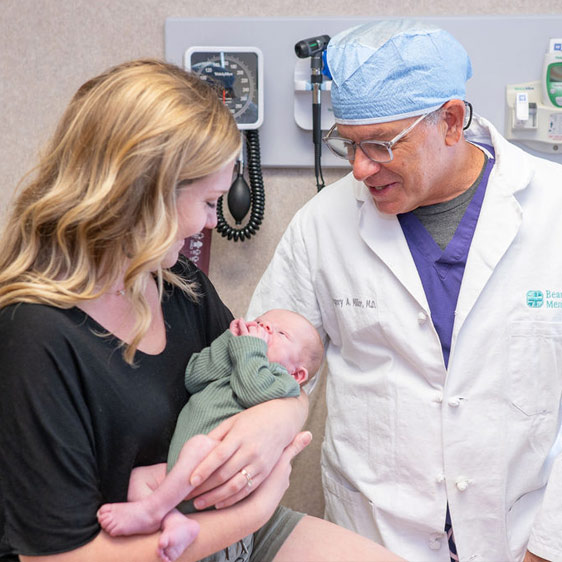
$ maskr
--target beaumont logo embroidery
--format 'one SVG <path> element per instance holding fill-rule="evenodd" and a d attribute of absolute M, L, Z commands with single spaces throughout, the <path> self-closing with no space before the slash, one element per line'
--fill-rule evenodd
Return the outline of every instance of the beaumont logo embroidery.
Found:
<path fill-rule="evenodd" d="M 526 302 L 528 307 L 535 308 L 540 308 L 544 306 L 547 308 L 562 308 L 562 291 L 556 290 L 531 290 L 526 293 Z"/>
<path fill-rule="evenodd" d="M 543 306 L 544 298 L 543 292 L 538 290 L 532 290 L 528 291 L 526 297 L 527 305 L 532 308 L 539 308 Z"/>

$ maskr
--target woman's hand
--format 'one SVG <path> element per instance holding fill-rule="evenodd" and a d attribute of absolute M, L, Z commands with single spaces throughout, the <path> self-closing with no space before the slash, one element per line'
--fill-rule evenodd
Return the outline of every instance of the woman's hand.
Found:
<path fill-rule="evenodd" d="M 263 519 L 263 524 L 267 522 L 277 507 L 289 485 L 289 478 L 292 470 L 291 463 L 292 459 L 308 446 L 312 439 L 312 435 L 308 430 L 297 434 L 291 443 L 285 449 L 269 475 L 255 493 L 245 501 L 252 504 L 252 511 L 260 513 Z"/>
<path fill-rule="evenodd" d="M 294 439 L 306 419 L 308 408 L 308 400 L 304 392 L 299 398 L 287 398 L 269 401 L 246 410 L 230 418 L 209 433 L 210 437 L 219 441 L 219 444 L 194 471 L 190 483 L 198 487 L 188 496 L 195 499 L 195 505 L 199 510 L 211 506 L 223 508 L 234 504 L 247 496 L 262 484 L 279 460 L 283 452 Z"/>

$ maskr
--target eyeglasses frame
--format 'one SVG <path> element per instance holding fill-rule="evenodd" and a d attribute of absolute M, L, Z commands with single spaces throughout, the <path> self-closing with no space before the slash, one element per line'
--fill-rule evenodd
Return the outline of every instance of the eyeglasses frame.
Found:
<path fill-rule="evenodd" d="M 322 139 L 326 144 L 332 153 L 337 157 L 347 160 L 351 163 L 354 163 L 357 146 L 361 149 L 364 155 L 370 160 L 376 163 L 387 163 L 392 161 L 394 157 L 392 147 L 407 134 L 426 117 L 435 111 L 431 111 L 422 114 L 411 124 L 389 141 L 380 141 L 372 139 L 367 139 L 357 142 L 351 140 L 346 138 L 331 135 L 336 128 L 338 123 L 334 123 L 326 135 Z M 389 159 L 383 161 L 379 160 L 375 160 L 368 155 L 362 148 L 363 144 L 372 144 L 385 147 L 389 155 Z M 329 139 L 337 139 L 348 143 L 354 147 L 353 152 L 353 160 L 339 154 L 329 145 Z M 473 114 L 472 105 L 466 101 L 464 103 L 466 108 L 465 121 L 463 125 L 463 130 L 468 129 L 471 123 Z"/>

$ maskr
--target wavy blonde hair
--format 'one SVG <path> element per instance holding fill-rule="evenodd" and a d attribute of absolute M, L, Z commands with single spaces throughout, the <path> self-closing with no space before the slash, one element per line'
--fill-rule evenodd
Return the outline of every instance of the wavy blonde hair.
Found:
<path fill-rule="evenodd" d="M 135 351 L 151 323 L 151 313 L 143 292 L 147 271 L 155 272 L 161 297 L 164 279 L 195 297 L 195 287 L 159 265 L 177 238 L 176 194 L 179 181 L 199 179 L 217 171 L 236 156 L 240 148 L 240 134 L 230 113 L 211 88 L 195 76 L 171 64 L 147 59 L 121 64 L 85 83 L 73 97 L 37 167 L 22 180 L 18 196 L 13 203 L 0 243 L 0 308 L 16 302 L 40 303 L 68 309 L 80 302 L 97 298 L 115 284 L 126 262 L 125 289 L 133 305 L 137 320 L 131 343 L 124 351 L 125 359 L 132 364 Z"/>

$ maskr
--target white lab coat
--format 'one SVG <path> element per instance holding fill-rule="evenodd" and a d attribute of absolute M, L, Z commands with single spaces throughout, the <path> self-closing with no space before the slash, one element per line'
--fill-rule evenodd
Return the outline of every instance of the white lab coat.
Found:
<path fill-rule="evenodd" d="M 457 304 L 448 371 L 444 366 L 441 347 L 417 271 L 396 216 L 379 213 L 364 186 L 349 175 L 323 190 L 295 214 L 254 294 L 248 316 L 273 307 L 287 307 L 305 314 L 327 339 L 327 420 L 322 462 L 327 518 L 377 541 L 411 561 L 449 561 L 447 542 L 443 532 L 448 501 L 461 561 L 521 561 L 527 547 L 549 560 L 562 560 L 562 460 L 555 447 L 561 419 L 562 364 L 562 166 L 533 157 L 507 142 L 490 124 L 477 116 L 467 137 L 495 145 L 496 159 L 471 247 Z"/>

